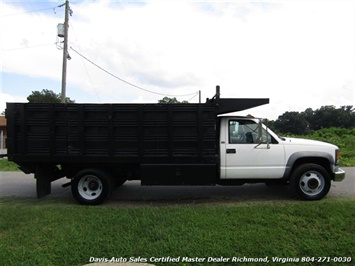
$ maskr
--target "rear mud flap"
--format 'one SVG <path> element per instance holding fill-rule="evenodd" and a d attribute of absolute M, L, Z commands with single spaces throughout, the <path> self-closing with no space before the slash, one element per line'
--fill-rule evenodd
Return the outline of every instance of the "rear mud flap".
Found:
<path fill-rule="evenodd" d="M 55 166 L 51 167 L 40 165 L 39 164 L 36 168 L 35 176 L 36 182 L 37 198 L 39 199 L 51 194 L 51 182 L 55 181 L 56 180 L 65 176 L 65 174 Z"/>

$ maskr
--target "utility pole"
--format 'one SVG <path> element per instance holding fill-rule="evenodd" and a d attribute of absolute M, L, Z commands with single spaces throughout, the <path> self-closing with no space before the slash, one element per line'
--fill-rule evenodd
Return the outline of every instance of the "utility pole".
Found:
<path fill-rule="evenodd" d="M 66 80 L 67 68 L 68 48 L 68 24 L 69 6 L 69 2 L 70 1 L 66 0 L 65 5 L 65 13 L 64 32 L 64 40 L 63 59 L 62 76 L 62 80 L 61 99 L 61 103 L 65 103 L 66 95 Z"/>

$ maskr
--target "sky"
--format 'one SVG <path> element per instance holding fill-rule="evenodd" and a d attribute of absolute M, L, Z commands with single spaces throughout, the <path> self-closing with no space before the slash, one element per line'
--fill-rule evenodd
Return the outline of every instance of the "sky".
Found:
<path fill-rule="evenodd" d="M 67 61 L 67 78 L 66 95 L 78 103 L 156 103 L 166 95 L 194 103 L 199 101 L 198 92 L 201 91 L 202 102 L 214 96 L 216 84 L 221 86 L 221 98 L 270 98 L 269 104 L 241 112 L 239 115 L 251 114 L 255 116 L 274 120 L 287 111 L 301 112 L 310 107 L 314 110 L 326 105 L 342 106 L 355 104 L 355 0 L 247 1 L 129 1 L 107 0 L 87 1 L 71 0 L 70 7 L 73 12 L 69 19 L 68 51 L 71 59 Z M 61 92 L 63 49 L 63 38 L 57 37 L 57 23 L 64 23 L 64 0 L 32 1 L 0 0 L 0 59 L 1 64 L 0 113 L 6 108 L 6 102 L 27 102 L 27 98 L 33 91 L 52 90 L 57 93 Z"/>

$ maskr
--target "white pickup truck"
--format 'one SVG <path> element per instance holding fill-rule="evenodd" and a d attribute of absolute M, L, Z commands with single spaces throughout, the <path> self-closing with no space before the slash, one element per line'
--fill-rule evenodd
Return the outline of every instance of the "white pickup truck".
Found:
<path fill-rule="evenodd" d="M 261 123 L 261 120 L 249 117 L 222 116 L 268 103 L 270 99 L 230 98 L 221 98 L 218 85 L 215 96 L 202 104 L 68 104 L 6 103 L 8 159 L 17 163 L 22 171 L 35 174 L 38 199 L 51 193 L 51 182 L 64 176 L 70 180 L 66 185 L 71 186 L 73 196 L 79 203 L 92 205 L 102 203 L 110 194 L 115 186 L 121 185 L 127 180 L 140 180 L 142 186 L 165 185 L 241 185 L 245 183 L 281 183 L 290 184 L 303 199 L 317 200 L 322 198 L 329 192 L 331 181 L 342 181 L 345 177 L 345 172 L 338 167 L 339 159 L 339 148 L 331 144 L 315 141 L 279 137 Z"/>
<path fill-rule="evenodd" d="M 331 181 L 342 181 L 345 177 L 345 171 L 339 168 L 339 148 L 335 145 L 319 141 L 294 138 L 290 138 L 280 137 L 261 123 L 261 120 L 249 117 L 239 117 L 225 116 L 221 117 L 220 136 L 220 148 L 221 154 L 220 161 L 220 174 L 221 180 L 237 180 L 240 182 L 249 182 L 281 183 L 279 182 L 289 183 L 298 194 L 304 199 L 311 200 L 316 200 L 322 198 L 329 192 Z"/>

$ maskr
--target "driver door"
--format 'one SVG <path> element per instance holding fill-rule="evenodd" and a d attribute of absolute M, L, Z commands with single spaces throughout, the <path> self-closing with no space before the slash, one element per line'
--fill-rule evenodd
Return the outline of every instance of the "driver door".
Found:
<path fill-rule="evenodd" d="M 227 122 L 228 130 L 226 130 L 225 147 L 224 151 L 221 146 L 221 152 L 225 152 L 225 168 L 225 179 L 275 179 L 280 178 L 283 176 L 285 169 L 285 154 L 283 145 L 279 143 L 264 129 L 261 130 L 264 140 L 268 139 L 269 146 L 265 143 L 259 144 L 258 138 L 259 126 L 254 120 L 238 119 L 229 119 Z"/>

